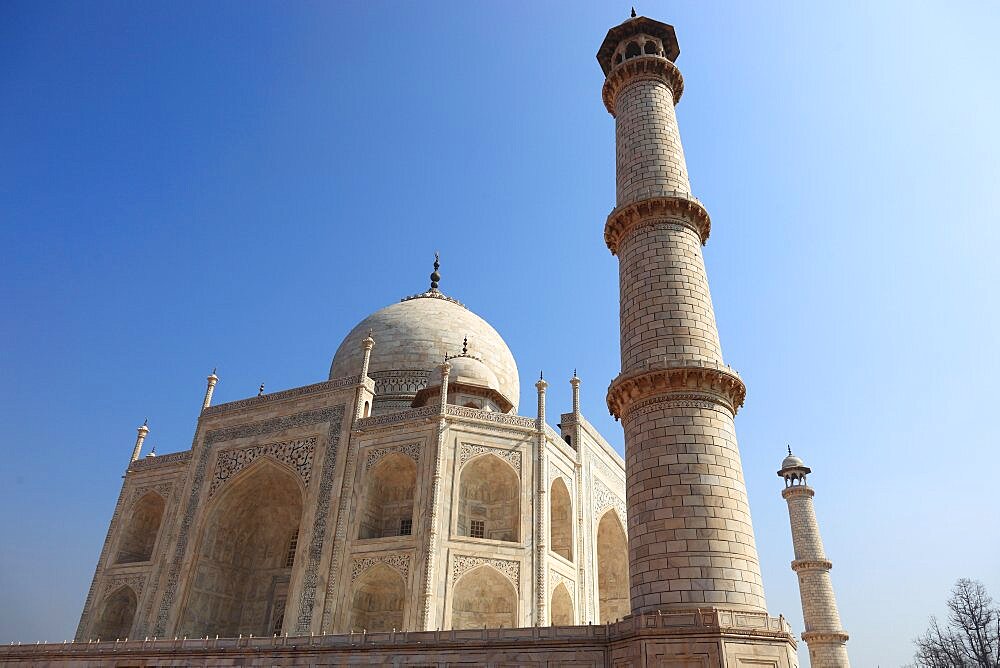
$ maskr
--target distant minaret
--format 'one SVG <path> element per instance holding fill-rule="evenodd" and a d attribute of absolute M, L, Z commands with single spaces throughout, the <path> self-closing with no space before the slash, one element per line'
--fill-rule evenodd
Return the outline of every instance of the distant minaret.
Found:
<path fill-rule="evenodd" d="M 137 428 L 137 436 L 131 458 L 130 463 L 138 461 L 143 443 L 149 432 L 148 424 L 148 420 L 144 420 L 144 422 L 141 426 Z"/>
<path fill-rule="evenodd" d="M 746 395 L 742 379 L 724 363 L 701 248 L 710 234 L 710 216 L 691 191 L 674 107 L 683 93 L 683 79 L 674 62 L 680 51 L 673 26 L 639 16 L 610 29 L 596 56 L 606 75 L 602 98 L 616 125 L 616 206 L 607 219 L 603 237 L 612 253 L 619 257 L 621 372 L 608 389 L 608 407 L 624 427 L 631 605 L 633 614 L 668 609 L 716 608 L 765 612 L 765 599 L 733 418 Z"/>
<path fill-rule="evenodd" d="M 211 373 L 207 378 L 207 386 L 203 401 L 202 410 L 204 410 L 210 407 L 215 387 L 219 379 L 216 374 L 216 368 Z"/>
<path fill-rule="evenodd" d="M 811 668 L 849 668 L 849 662 L 846 645 L 849 636 L 843 630 L 829 574 L 832 564 L 826 557 L 813 505 L 814 490 L 806 485 L 806 477 L 811 471 L 790 449 L 777 474 L 786 481 L 782 495 L 788 503 L 795 559 L 790 566 L 798 575 L 805 630 L 801 636 L 809 648 Z"/>

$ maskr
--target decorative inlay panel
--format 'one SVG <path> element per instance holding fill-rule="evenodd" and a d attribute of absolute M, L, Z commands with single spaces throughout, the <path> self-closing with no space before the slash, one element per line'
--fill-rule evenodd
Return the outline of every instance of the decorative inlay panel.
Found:
<path fill-rule="evenodd" d="M 600 459 L 594 457 L 592 465 L 611 480 L 616 480 L 624 487 L 625 483 L 624 470 L 613 468 Z"/>
<path fill-rule="evenodd" d="M 448 415 L 479 420 L 534 430 L 536 427 L 536 420 L 520 416 L 501 413 L 491 411 L 460 406 L 448 405 L 446 408 Z"/>
<path fill-rule="evenodd" d="M 419 408 L 360 419 L 355 422 L 355 429 L 362 430 L 395 424 L 415 419 L 423 418 L 437 415 L 439 411 L 439 406 L 425 406 Z"/>
<path fill-rule="evenodd" d="M 405 582 L 408 582 L 408 576 L 410 568 L 411 556 L 405 553 L 391 553 L 387 554 L 379 554 L 371 556 L 354 559 L 352 570 L 351 579 L 352 583 L 360 577 L 365 571 L 379 563 L 383 563 L 399 572 Z"/>
<path fill-rule="evenodd" d="M 550 462 L 547 488 L 551 490 L 552 484 L 556 478 L 562 478 L 567 487 L 567 490 L 571 490 L 573 487 L 572 475 L 556 467 L 550 459 Z"/>
<path fill-rule="evenodd" d="M 330 423 L 327 444 L 310 542 L 307 554 L 308 558 L 304 579 L 297 622 L 297 633 L 304 633 L 308 631 L 311 624 L 319 580 L 318 569 L 324 550 L 324 545 L 330 509 L 333 484 L 333 477 L 339 451 L 341 425 L 345 406 L 338 406 L 330 410 Z"/>
<path fill-rule="evenodd" d="M 137 500 L 149 492 L 155 492 L 164 499 L 164 501 L 168 500 L 171 491 L 174 483 L 168 482 L 152 485 L 148 485 L 137 487 L 133 490 L 128 503 L 130 505 L 134 504 Z"/>
<path fill-rule="evenodd" d="M 368 451 L 366 461 L 366 470 L 371 468 L 380 460 L 387 455 L 393 453 L 400 453 L 406 455 L 419 462 L 421 448 L 419 443 L 412 443 L 404 445 L 375 448 Z"/>
<path fill-rule="evenodd" d="M 413 395 L 425 387 L 432 372 L 419 370 L 404 370 L 402 371 L 387 371 L 375 372 L 371 374 L 375 383 L 375 394 L 378 396 L 400 394 L 406 394 Z"/>
<path fill-rule="evenodd" d="M 143 575 L 127 575 L 108 579 L 103 588 L 102 597 L 105 597 L 116 590 L 123 586 L 129 586 L 135 593 L 138 599 L 141 595 L 147 578 Z"/>
<path fill-rule="evenodd" d="M 470 460 L 481 455 L 492 454 L 508 462 L 516 471 L 520 477 L 522 471 L 521 460 L 522 459 L 520 450 L 514 450 L 492 447 L 477 444 L 463 443 L 460 444 L 459 459 L 459 467 L 462 467 Z"/>
<path fill-rule="evenodd" d="M 307 438 L 257 445 L 223 451 L 219 453 L 208 497 L 213 496 L 222 484 L 246 468 L 259 458 L 266 456 L 288 465 L 301 477 L 306 487 L 309 485 L 314 454 L 317 438 L 313 436 Z"/>
<path fill-rule="evenodd" d="M 520 591 L 520 561 L 478 557 L 466 555 L 457 555 L 453 557 L 452 570 L 452 583 L 456 582 L 465 573 L 483 565 L 492 566 L 509 579 L 514 585 L 517 591 Z"/>
<path fill-rule="evenodd" d="M 616 494 L 599 478 L 594 478 L 594 486 L 593 490 L 594 500 L 594 515 L 595 521 L 598 521 L 605 510 L 612 507 L 617 510 L 620 520 L 624 523 L 627 517 L 625 502 Z"/>
<path fill-rule="evenodd" d="M 572 597 L 575 588 L 575 584 L 573 580 L 571 580 L 555 570 L 550 570 L 549 574 L 550 594 L 560 584 L 564 582 Z"/>

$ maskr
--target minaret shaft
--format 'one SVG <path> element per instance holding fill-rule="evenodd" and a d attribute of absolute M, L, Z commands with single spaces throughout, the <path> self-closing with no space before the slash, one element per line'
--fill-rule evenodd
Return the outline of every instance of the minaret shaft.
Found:
<path fill-rule="evenodd" d="M 622 88 L 614 100 L 616 127 L 616 198 L 617 207 L 650 198 L 690 192 L 690 185 L 674 107 L 674 95 L 669 84 L 662 80 L 651 78 L 636 81 Z"/>
<path fill-rule="evenodd" d="M 620 262 L 621 373 L 608 392 L 609 408 L 621 419 L 625 434 L 631 602 L 633 613 L 675 608 L 710 607 L 765 611 L 765 602 L 734 424 L 745 390 L 738 376 L 724 365 L 701 247 L 708 237 L 710 222 L 704 207 L 692 197 L 674 107 L 683 89 L 683 79 L 671 59 L 678 53 L 672 28 L 657 23 L 659 34 L 642 34 L 639 23 L 627 22 L 616 28 L 621 41 L 606 40 L 604 102 L 616 120 L 617 206 L 608 219 L 604 237 Z"/>
<path fill-rule="evenodd" d="M 825 553 L 813 504 L 814 490 L 804 484 L 804 475 L 801 483 L 788 486 L 781 492 L 788 505 L 795 559 L 792 563 L 792 569 L 797 573 L 805 628 L 802 637 L 809 647 L 811 668 L 850 668 L 846 644 L 849 635 L 843 630 L 829 572 L 832 566 Z"/>

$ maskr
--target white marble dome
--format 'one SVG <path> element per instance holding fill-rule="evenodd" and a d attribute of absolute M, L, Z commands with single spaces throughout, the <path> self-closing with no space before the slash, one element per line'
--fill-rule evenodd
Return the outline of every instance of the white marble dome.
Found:
<path fill-rule="evenodd" d="M 380 384 L 393 387 L 397 395 L 415 395 L 431 378 L 446 355 L 459 355 L 463 348 L 463 339 L 468 338 L 468 352 L 479 358 L 496 377 L 497 389 L 517 407 L 519 398 L 519 377 L 514 357 L 498 332 L 484 320 L 461 304 L 438 293 L 429 292 L 388 306 L 373 313 L 354 327 L 340 345 L 333 359 L 329 377 L 333 379 L 361 373 L 363 350 L 362 342 L 371 329 L 375 345 L 370 359 L 369 375 L 376 380 L 377 392 Z M 408 372 L 412 372 L 419 387 L 406 387 Z"/>

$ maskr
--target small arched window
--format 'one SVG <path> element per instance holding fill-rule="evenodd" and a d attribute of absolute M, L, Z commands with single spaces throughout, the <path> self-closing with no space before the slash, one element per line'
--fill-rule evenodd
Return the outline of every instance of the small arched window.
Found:
<path fill-rule="evenodd" d="M 645 54 L 652 55 L 657 55 L 659 51 L 657 44 L 653 41 L 647 41 L 644 46 L 644 50 Z"/>
<path fill-rule="evenodd" d="M 627 59 L 635 57 L 641 55 L 641 48 L 637 42 L 629 42 L 626 48 L 625 53 L 625 58 Z"/>

